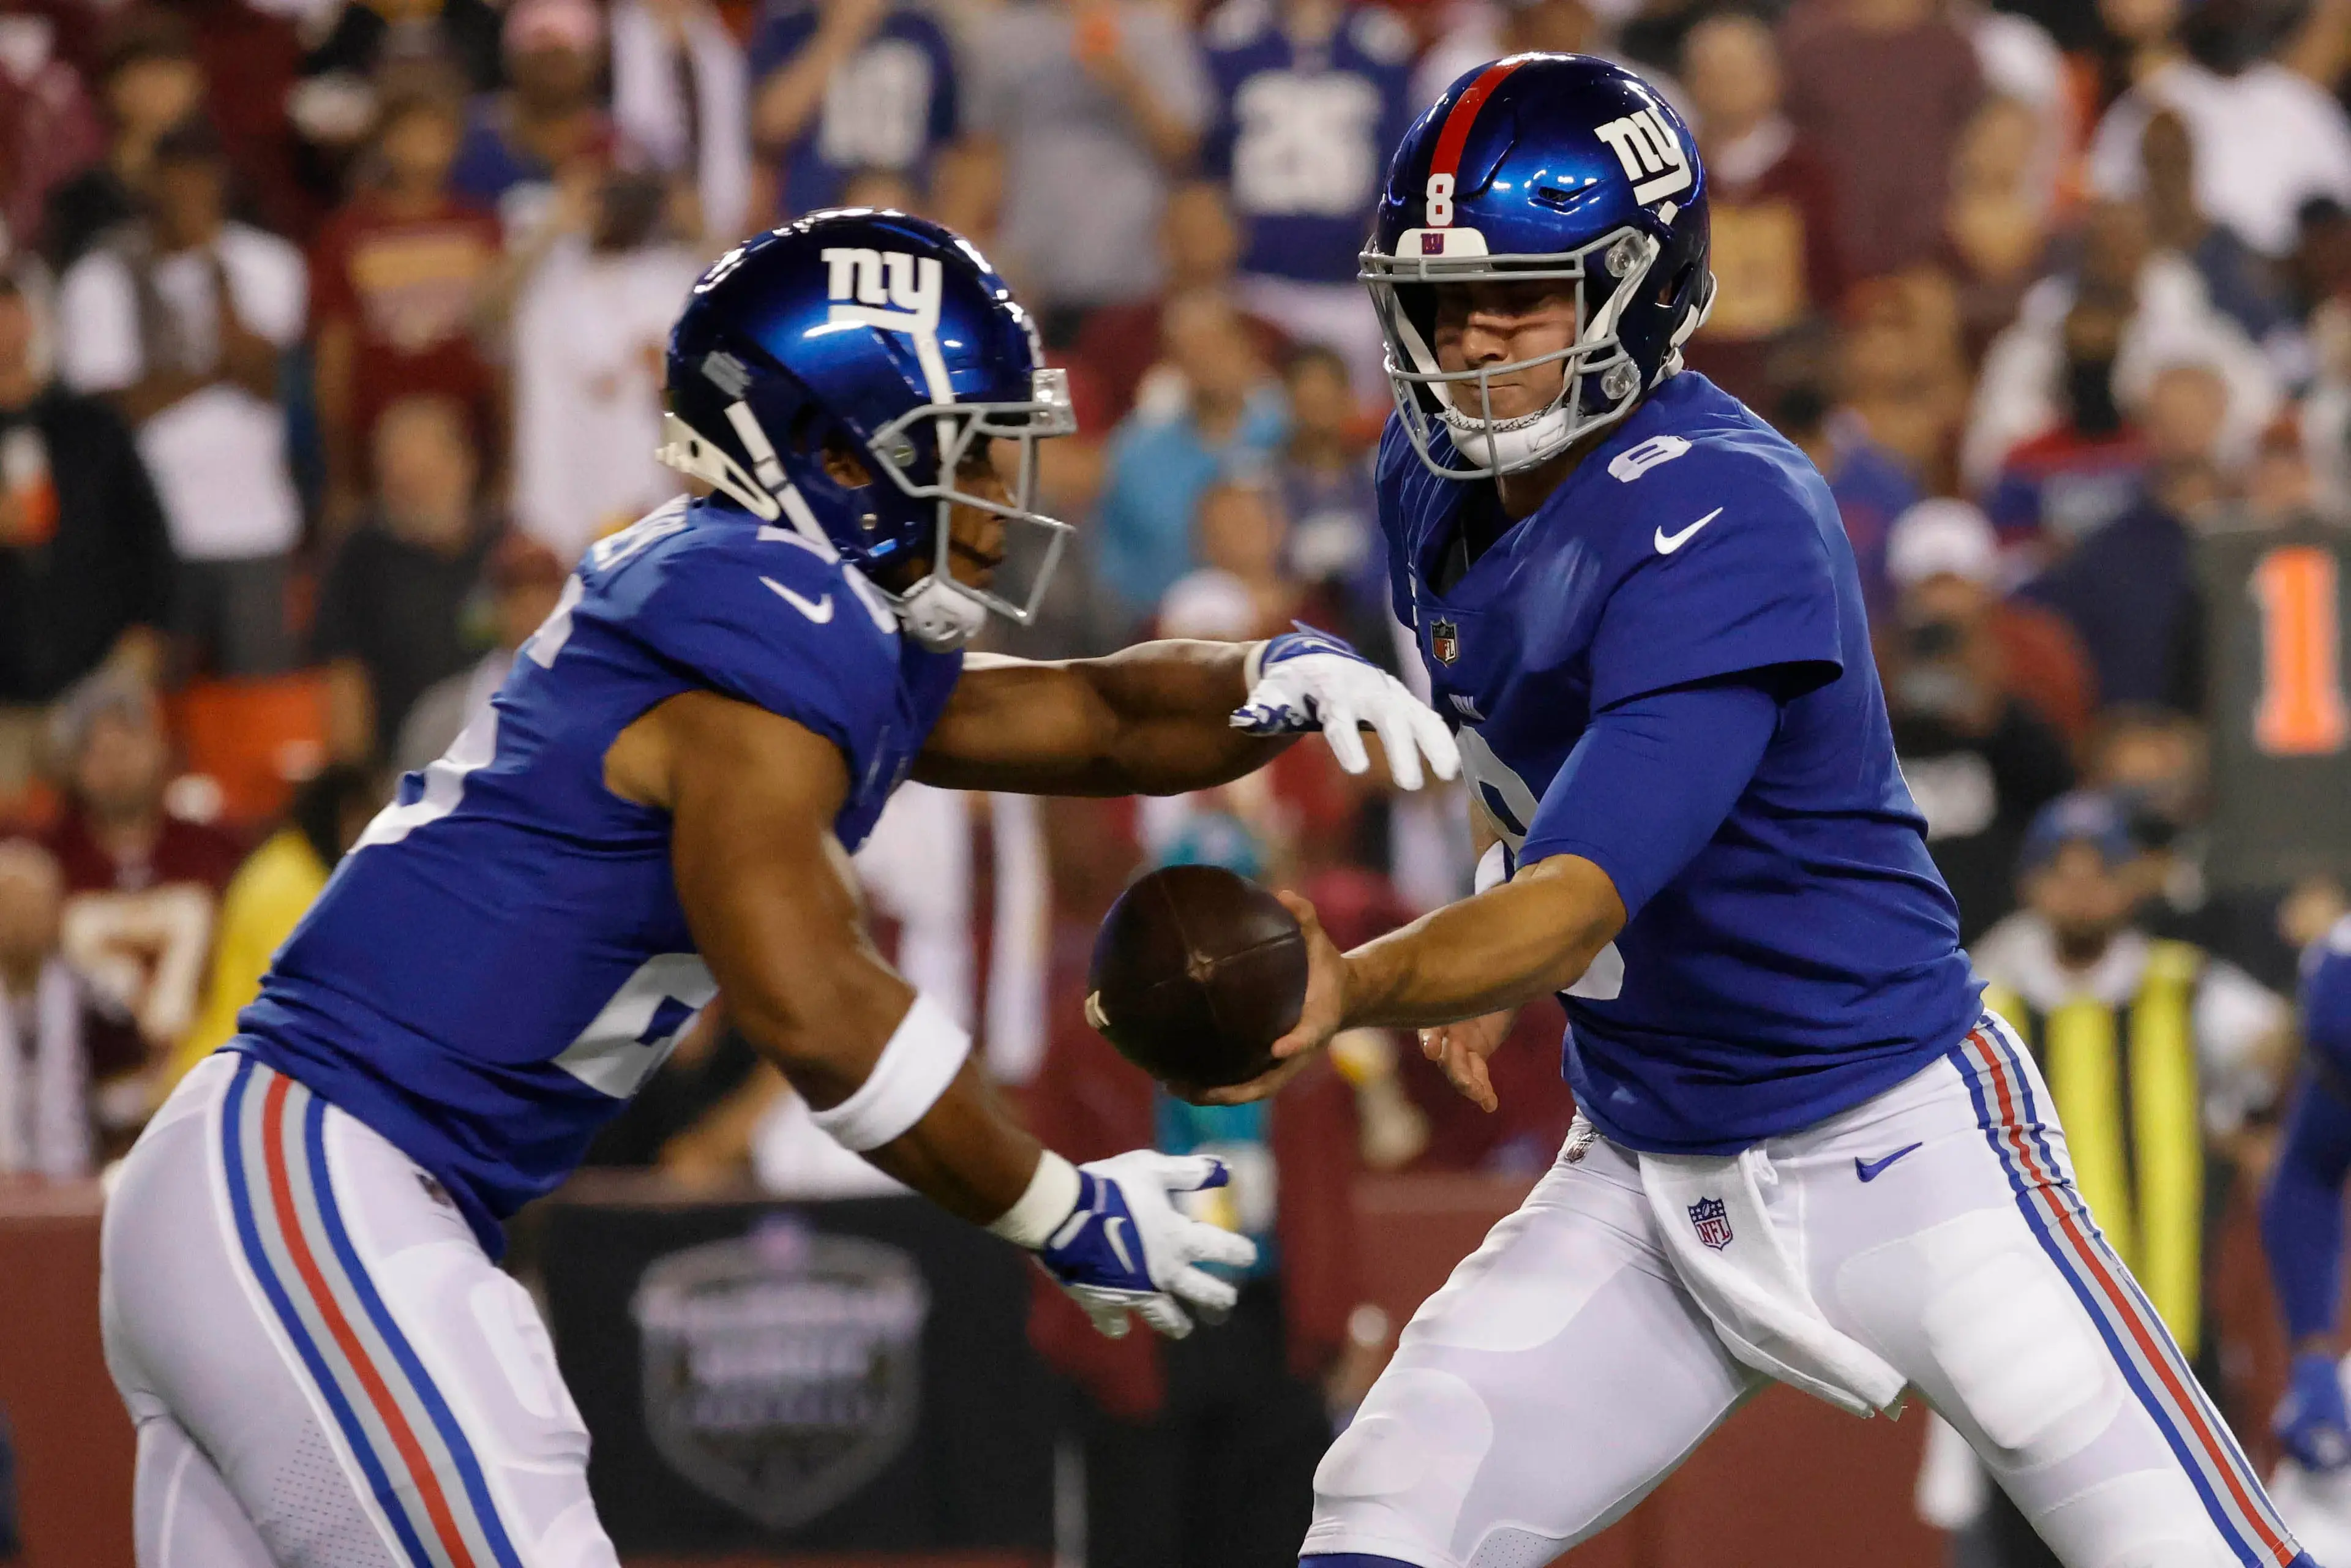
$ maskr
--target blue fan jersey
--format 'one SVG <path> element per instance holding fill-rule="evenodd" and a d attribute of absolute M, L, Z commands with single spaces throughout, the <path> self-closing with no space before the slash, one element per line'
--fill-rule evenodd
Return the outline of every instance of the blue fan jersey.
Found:
<path fill-rule="evenodd" d="M 1216 110 L 1201 152 L 1203 170 L 1227 182 L 1244 234 L 1243 271 L 1309 282 L 1353 282 L 1390 150 L 1401 140 L 1412 118 L 1409 93 L 1413 39 L 1405 23 L 1375 6 L 1350 6 L 1327 43 L 1293 46 L 1268 0 L 1228 0 L 1206 26 L 1207 62 L 1216 93 Z"/>
<path fill-rule="evenodd" d="M 386 1136 L 444 1185 L 493 1254 L 503 1245 L 497 1222 L 568 1176 L 597 1132 L 658 1067 L 717 988 L 697 953 L 673 883 L 668 814 L 621 800 L 604 787 L 604 756 L 623 727 L 669 696 L 705 688 L 784 716 L 841 747 L 852 786 L 833 826 L 844 847 L 862 842 L 945 706 L 961 669 L 960 654 L 935 654 L 902 639 L 887 601 L 831 553 L 717 499 L 674 503 L 593 547 L 547 623 L 525 644 L 493 704 L 434 764 L 405 778 L 280 952 L 235 1043 Z"/>
<path fill-rule="evenodd" d="M 1898 770 L 1870 646 L 1856 566 L 1825 483 L 1798 450 L 1699 374 L 1672 376 L 1593 450 L 1536 513 L 1510 528 L 1442 593 L 1434 587 L 1465 508 L 1494 506 L 1492 486 L 1434 478 L 1392 418 L 1380 451 L 1379 496 L 1396 612 L 1416 632 L 1439 710 L 1458 725 L 1466 774 L 1515 854 L 1547 789 L 1593 715 L 1642 695 L 1748 672 L 1762 672 L 1783 698 L 1777 732 L 1727 821 L 1690 862 L 1639 910 L 1563 1002 L 1569 1017 L 1564 1068 L 1584 1113 L 1610 1139 L 1637 1150 L 1721 1154 L 1810 1125 L 1897 1082 L 1956 1043 L 1979 1017 L 1978 987 L 1959 947 L 1956 908 L 1925 848 L 1924 825 Z"/>

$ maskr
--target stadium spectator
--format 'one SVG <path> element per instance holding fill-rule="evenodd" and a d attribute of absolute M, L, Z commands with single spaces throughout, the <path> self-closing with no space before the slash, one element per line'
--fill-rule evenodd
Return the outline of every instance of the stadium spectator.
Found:
<path fill-rule="evenodd" d="M 2175 253 L 2154 247 L 2146 208 L 2138 202 L 2095 203 L 2085 215 L 2079 267 L 2043 278 L 2025 293 L 2016 319 L 1988 350 L 1977 385 L 1961 460 L 1970 483 L 1986 484 L 2016 445 L 2062 424 L 2074 375 L 2088 373 L 2086 361 L 2067 344 L 2075 307 L 2088 299 L 2095 312 L 2120 319 L 2118 331 L 2105 324 L 2095 334 L 2096 353 L 2111 359 L 2110 389 L 2116 402 L 2126 410 L 2144 396 L 2158 368 L 2191 359 L 2211 365 L 2228 383 L 2223 444 L 2242 454 L 2275 412 L 2280 389 L 2263 357 L 2232 319 L 2215 308 L 2194 266 Z"/>
<path fill-rule="evenodd" d="M 1983 93 L 1983 79 L 1972 45 L 1932 0 L 1810 0 L 1790 11 L 1780 39 L 1788 71 L 1788 113 L 1797 128 L 1823 153 L 1832 179 L 1843 254 L 1854 276 L 1865 277 L 1897 272 L 1933 255 L 1941 230 L 1954 151 Z"/>
<path fill-rule="evenodd" d="M 184 1037 L 200 1004 L 218 899 L 243 856 L 242 847 L 226 833 L 174 813 L 165 804 L 172 757 L 160 702 L 146 685 L 118 672 L 102 672 L 85 682 L 62 706 L 56 723 L 55 750 L 65 784 L 65 810 L 44 839 L 62 871 L 66 891 L 61 943 L 67 959 L 108 999 L 134 1019 L 143 1048 L 137 1061 L 94 1082 L 94 1106 L 102 1139 L 118 1154 L 156 1103 L 152 1068 L 165 1061 Z"/>
<path fill-rule="evenodd" d="M 1373 452 L 1364 434 L 1357 397 L 1346 361 L 1333 350 L 1309 344 L 1284 361 L 1282 380 L 1290 412 L 1290 427 L 1271 475 L 1282 515 L 1290 520 L 1281 552 L 1288 571 L 1301 581 L 1323 588 L 1339 629 L 1368 654 L 1385 663 L 1392 642 L 1387 549 L 1380 531 L 1372 479 Z"/>
<path fill-rule="evenodd" d="M 156 1091 L 159 1097 L 199 1061 L 234 1038 L 238 1012 L 256 998 L 272 957 L 318 896 L 336 863 L 357 840 L 382 801 L 376 774 L 344 763 L 329 766 L 298 787 L 287 809 L 286 822 L 243 862 L 222 894 L 203 1009 L 165 1065 Z"/>
<path fill-rule="evenodd" d="M 747 117 L 749 86 L 744 52 L 710 0 L 616 0 L 610 9 L 612 111 L 618 139 L 672 184 L 674 223 L 680 235 L 710 242 L 713 251 L 733 243 L 751 224 L 753 173 Z"/>
<path fill-rule="evenodd" d="M 1986 508 L 2018 559 L 2034 562 L 2053 559 L 2122 515 L 2137 498 L 2147 461 L 2141 433 L 2126 420 L 2115 392 L 2115 361 L 2129 321 L 2130 299 L 2111 289 L 2084 289 L 2068 310 L 2062 329 L 2064 422 L 2020 443 L 2008 453 L 1986 497 Z"/>
<path fill-rule="evenodd" d="M 225 217 L 227 168 L 221 142 L 202 121 L 191 121 L 158 141 L 146 180 L 150 215 L 120 229 L 66 274 L 59 291 L 57 343 L 62 377 L 77 392 L 109 393 L 136 429 L 181 564 L 178 627 L 219 674 L 268 674 L 286 667 L 291 648 L 287 622 L 287 558 L 298 537 L 302 516 L 287 464 L 287 415 L 279 398 L 281 356 L 304 330 L 306 284 L 302 255 L 284 239 Z"/>
<path fill-rule="evenodd" d="M 2264 256 L 2282 258 L 2294 247 L 2295 217 L 2304 202 L 2320 195 L 2351 205 L 2351 120 L 2325 89 L 2276 59 L 2262 58 L 2250 5 L 2216 0 L 2184 11 L 2179 37 L 2186 53 L 2166 60 L 2138 78 L 2102 119 L 2089 150 L 2088 171 L 2092 189 L 2107 198 L 2136 195 L 2146 187 L 2141 139 L 2155 112 L 2167 108 L 2183 122 L 2191 143 L 2197 207 Z"/>
<path fill-rule="evenodd" d="M 772 209 L 778 221 L 842 202 L 848 182 L 861 172 L 880 171 L 902 175 L 918 187 L 928 185 L 935 160 L 960 132 L 963 82 L 956 54 L 946 30 L 924 7 L 898 0 L 774 0 L 762 14 L 748 53 L 756 87 L 750 125 L 773 184 Z"/>
<path fill-rule="evenodd" d="M 2054 194 L 2045 124 L 2032 108 L 2014 97 L 1988 97 L 1969 122 L 1955 153 L 1951 194 L 1944 216 L 1941 255 L 1957 282 L 1963 335 L 1970 362 L 1976 363 L 1997 333 L 2013 318 L 2019 299 L 2045 266 Z"/>
<path fill-rule="evenodd" d="M 478 461 L 462 410 L 446 399 L 416 395 L 391 404 L 378 423 L 375 440 L 376 499 L 367 516 L 341 544 L 322 580 L 310 654 L 328 673 L 328 746 L 338 760 L 366 765 L 384 756 L 416 699 L 435 683 L 471 666 L 480 649 L 467 637 L 467 608 L 495 532 L 476 507 Z"/>
<path fill-rule="evenodd" d="M 2074 769 L 2064 736 L 2012 689 L 1994 612 L 1997 602 L 1985 586 L 1992 562 L 1984 531 L 1949 512 L 1919 510 L 1907 515 L 1889 544 L 1889 564 L 1899 562 L 1909 581 L 1899 591 L 1892 618 L 1876 637 L 1897 755 L 1914 799 L 1927 823 L 1927 845 L 1958 902 L 1962 940 L 1970 939 L 2011 909 L 2015 853 L 2032 812 L 2073 785 Z"/>
<path fill-rule="evenodd" d="M 1085 308 L 1142 298 L 1159 286 L 1163 272 L 1152 240 L 1169 183 L 1192 161 L 1209 110 L 1208 89 L 1196 43 L 1175 13 L 1137 0 L 1013 0 L 992 16 L 976 61 L 972 124 L 1001 162 L 1003 198 L 995 256 L 1041 317 L 1049 342 L 1068 342 Z"/>
<path fill-rule="evenodd" d="M 1094 541 L 1102 586 L 1118 597 L 1131 619 L 1145 614 L 1192 562 L 1195 507 L 1198 497 L 1220 474 L 1262 462 L 1280 440 L 1285 421 L 1278 391 L 1270 387 L 1232 305 L 1219 295 L 1203 291 L 1170 302 L 1165 326 L 1169 362 L 1182 381 L 1164 404 L 1140 403 L 1113 435 Z"/>
<path fill-rule="evenodd" d="M 31 840 L 0 838 L 0 1176 L 29 1175 L 58 1179 L 87 1176 L 93 1170 L 97 1142 L 90 1085 L 137 1066 L 143 1055 L 135 1028 L 79 974 L 59 947 L 65 890 L 57 862 Z"/>
<path fill-rule="evenodd" d="M 1922 266 L 1897 276 L 1866 280 L 1852 288 L 1845 301 L 1845 326 L 1838 345 L 1844 411 L 1919 484 L 1938 493 L 1949 488 L 1953 453 L 1968 408 L 1969 371 L 1964 354 L 1958 297 L 1950 279 L 1938 269 Z"/>
<path fill-rule="evenodd" d="M 1710 183 L 1711 260 L 1718 288 L 1708 322 L 1685 350 L 1687 363 L 1745 401 L 1763 398 L 1768 385 L 1767 361 L 1773 342 L 1816 314 L 1835 308 L 1845 282 L 1830 181 L 1821 159 L 1783 113 L 1781 64 L 1771 28 L 1750 14 L 1723 13 L 1697 23 L 1685 38 L 1680 62 Z"/>
<path fill-rule="evenodd" d="M 2195 194 L 2196 152 L 2187 123 L 2177 112 L 2164 108 L 2148 116 L 2138 145 L 2145 202 L 2152 243 L 2188 260 L 2196 269 L 2214 307 L 2236 323 L 2248 338 L 2277 357 L 2280 349 L 2271 339 L 2286 324 L 2287 315 L 2273 269 L 2233 229 L 2210 220 Z"/>
<path fill-rule="evenodd" d="M 152 676 L 160 672 L 160 634 L 168 622 L 174 567 L 160 507 L 127 428 L 110 404 L 67 391 L 42 373 L 35 308 L 12 277 L 0 272 L 0 803 L 22 791 L 34 772 L 47 704 L 103 663 L 114 663 Z"/>
<path fill-rule="evenodd" d="M 297 165 L 298 141 L 287 114 L 302 65 L 304 46 L 291 17 L 246 0 L 167 0 L 168 6 L 187 23 L 206 88 L 204 116 L 218 131 L 228 167 L 234 172 L 236 210 L 258 226 L 304 244 L 322 214 L 319 197 L 303 185 Z"/>
<path fill-rule="evenodd" d="M 1204 33 L 1215 107 L 1200 156 L 1204 172 L 1227 183 L 1244 241 L 1236 296 L 1250 311 L 1283 324 L 1295 339 L 1336 348 L 1366 387 L 1379 381 L 1385 347 L 1356 279 L 1358 258 L 1391 151 L 1416 110 L 1408 94 L 1413 40 L 1405 24 L 1384 8 L 1334 0 L 1228 0 L 1209 17 Z"/>
<path fill-rule="evenodd" d="M 2121 515 L 2098 528 L 2023 591 L 2066 617 L 2090 656 L 2103 701 L 2166 706 L 2191 714 L 2202 710 L 2201 624 L 2195 578 L 2194 544 L 2197 529 L 2228 494 L 2220 447 L 2228 392 L 2217 371 L 2190 361 L 2158 371 L 2146 401 L 2143 423 L 2148 467 L 2146 481 Z"/>
<path fill-rule="evenodd" d="M 336 528 L 348 527 L 362 506 L 369 480 L 366 459 L 377 419 L 388 404 L 400 397 L 429 393 L 453 398 L 467 409 L 481 444 L 493 452 L 503 433 L 499 380 L 471 336 L 473 320 L 500 255 L 500 227 L 490 209 L 451 193 L 450 172 L 464 130 L 462 83 L 450 72 L 426 68 L 396 74 L 381 95 L 368 178 L 350 202 L 329 221 L 312 249 L 310 265 L 315 393 L 327 464 L 327 514 Z"/>
<path fill-rule="evenodd" d="M 1980 626 L 1989 640 L 1984 674 L 2022 701 L 2074 747 L 2087 740 L 2097 697 L 2086 654 L 2065 620 L 2044 606 L 2022 599 L 2001 597 L 2001 562 L 1995 531 L 1981 511 L 1965 501 L 1936 498 L 1920 502 L 1898 517 L 1888 538 L 1887 570 L 1892 584 L 1916 608 L 1931 597 L 1935 617 L 1953 622 L 1970 632 Z"/>
<path fill-rule="evenodd" d="M 1424 52 L 1413 76 L 1411 97 L 1416 107 L 1429 105 L 1458 78 L 1502 56 L 1529 51 L 1598 54 L 1613 59 L 1622 57 L 1611 47 L 1611 21 L 1625 22 L 1635 7 L 1623 0 L 1457 0 L 1445 10 L 1443 30 Z M 1636 67 L 1673 101 L 1679 102 L 1678 88 L 1663 73 L 1677 52 L 1667 47 L 1648 64 Z"/>
<path fill-rule="evenodd" d="M 1226 480 L 1209 486 L 1197 498 L 1194 549 L 1200 566 L 1172 583 L 1160 601 L 1157 620 L 1162 635 L 1249 641 L 1280 633 L 1299 619 L 1318 619 L 1307 609 L 1301 585 L 1283 571 L 1284 519 L 1276 498 L 1260 482 Z"/>
<path fill-rule="evenodd" d="M 1887 539 L 1895 521 L 1920 499 L 1917 481 L 1897 458 L 1871 440 L 1865 425 L 1849 412 L 1835 410 L 1819 387 L 1806 381 L 1782 390 L 1768 407 L 1775 427 L 1802 449 L 1828 482 L 1855 554 L 1873 623 L 1891 612 L 1893 591 L 1886 573 Z"/>
<path fill-rule="evenodd" d="M 451 674 L 427 688 L 413 704 L 392 750 L 390 771 L 397 775 L 421 768 L 444 753 L 470 722 L 486 709 L 521 646 L 555 612 L 568 572 L 547 547 L 521 533 L 510 533 L 497 540 L 485 562 L 483 582 L 489 598 L 489 618 L 497 643 L 471 668 Z"/>
<path fill-rule="evenodd" d="M 104 151 L 104 132 L 78 72 L 57 51 L 57 23 L 49 16 L 20 10 L 0 19 L 0 253 L 38 247 L 50 194 Z"/>
<path fill-rule="evenodd" d="M 517 0 L 507 11 L 501 42 L 508 85 L 503 90 L 475 99 L 449 181 L 454 193 L 496 210 L 509 238 L 529 235 L 553 200 L 557 177 L 577 163 L 600 164 L 609 160 L 614 149 L 614 129 L 596 96 L 604 27 L 594 0 Z"/>
<path fill-rule="evenodd" d="M 204 100 L 204 78 L 187 22 L 173 11 L 136 7 L 120 16 L 112 28 L 98 88 L 108 135 L 103 155 L 49 191 L 41 238 L 45 252 L 60 271 L 71 265 L 104 233 L 134 217 L 158 141 L 199 111 Z"/>
<path fill-rule="evenodd" d="M 1147 298 L 1102 307 L 1089 313 L 1075 342 L 1074 354 L 1102 393 L 1107 416 L 1113 422 L 1124 418 L 1133 408 L 1147 375 L 1161 361 L 1165 348 L 1164 327 L 1168 302 L 1185 294 L 1208 290 L 1234 294 L 1240 242 L 1235 218 L 1222 189 L 1210 182 L 1195 181 L 1177 186 L 1168 197 L 1158 225 L 1164 276 L 1161 290 Z M 1263 364 L 1281 363 L 1290 343 L 1282 329 L 1263 317 L 1243 311 L 1241 321 Z"/>
<path fill-rule="evenodd" d="M 356 3 L 336 4 L 322 38 L 305 55 L 301 91 L 325 81 L 342 92 L 358 92 L 353 130 L 363 131 L 374 108 L 371 83 L 383 67 L 421 60 L 443 60 L 458 68 L 474 92 L 495 90 L 501 78 L 499 8 L 486 0 L 438 0 L 431 7 L 379 6 Z M 295 116 L 298 125 L 305 121 L 298 109 Z"/>
<path fill-rule="evenodd" d="M 680 490 L 680 480 L 652 455 L 662 438 L 662 358 L 668 329 L 701 267 L 694 252 L 660 237 L 662 183 L 643 174 L 615 172 L 569 187 L 517 265 L 525 269 L 513 313 L 511 346 L 514 397 L 513 519 L 569 566 L 594 538 L 629 523 Z"/>

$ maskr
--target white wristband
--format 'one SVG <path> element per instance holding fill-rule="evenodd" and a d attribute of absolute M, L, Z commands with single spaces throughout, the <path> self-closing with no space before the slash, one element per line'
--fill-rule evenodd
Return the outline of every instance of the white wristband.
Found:
<path fill-rule="evenodd" d="M 1475 894 L 1482 894 L 1510 880 L 1507 847 L 1501 841 L 1496 840 L 1481 856 L 1475 873 L 1473 884 Z"/>
<path fill-rule="evenodd" d="M 1032 1250 L 1041 1249 L 1076 1207 L 1082 1187 L 1077 1170 L 1068 1160 L 1049 1149 L 1044 1151 L 1022 1197 L 1000 1217 L 986 1228 L 994 1234 Z"/>
<path fill-rule="evenodd" d="M 970 1036 L 937 1004 L 920 992 L 859 1088 L 845 1100 L 831 1108 L 810 1113 L 813 1122 L 844 1148 L 862 1154 L 898 1138 L 923 1118 L 959 1071 L 970 1048 Z"/>

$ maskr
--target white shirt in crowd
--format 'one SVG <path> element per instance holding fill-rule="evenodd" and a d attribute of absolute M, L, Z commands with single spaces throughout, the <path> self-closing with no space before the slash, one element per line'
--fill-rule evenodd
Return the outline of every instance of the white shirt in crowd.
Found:
<path fill-rule="evenodd" d="M 286 416 L 281 403 L 220 382 L 201 389 L 148 420 L 136 434 L 140 450 L 154 481 L 176 554 L 189 560 L 248 559 L 283 554 L 298 541 L 301 512 L 287 466 Z M 288 242 L 255 227 L 225 224 L 210 254 L 194 250 L 160 259 L 153 267 L 154 291 L 193 366 L 212 367 L 219 357 L 214 256 L 243 324 L 283 350 L 303 336 L 307 313 L 307 272 L 302 254 Z M 57 297 L 57 368 L 68 384 L 84 392 L 118 392 L 143 379 L 153 346 L 144 341 L 134 272 L 123 254 L 103 246 L 80 259 L 64 276 Z"/>
<path fill-rule="evenodd" d="M 2304 76 L 2272 61 L 2258 62 L 2233 77 L 2223 77 L 2187 60 L 2163 65 L 2121 98 L 2100 122 L 2089 152 L 2091 187 L 2102 196 L 2136 196 L 2143 186 L 2140 138 L 2155 107 L 2168 107 L 2184 120 L 2195 152 L 2194 194 L 2207 217 L 2231 228 L 2251 247 L 2273 257 L 2284 256 L 2295 246 L 2297 209 L 2307 200 L 2325 195 L 2351 205 L 2351 121 L 2335 100 Z"/>
<path fill-rule="evenodd" d="M 660 440 L 664 349 L 671 324 L 701 267 L 682 247 L 654 246 L 613 253 L 593 253 L 581 239 L 559 241 L 530 277 L 518 300 L 513 332 L 515 408 L 513 515 L 520 527 L 569 564 L 598 537 L 627 524 L 678 492 L 679 479 L 653 456 Z"/>
<path fill-rule="evenodd" d="M 647 155 L 665 172 L 692 172 L 700 202 L 704 232 L 716 241 L 729 242 L 747 226 L 752 179 L 748 76 L 745 56 L 713 7 L 704 5 L 685 8 L 684 52 L 694 78 L 695 102 L 687 102 L 678 76 L 679 49 L 660 19 L 640 0 L 617 0 L 611 14 L 614 120 L 625 143 Z"/>

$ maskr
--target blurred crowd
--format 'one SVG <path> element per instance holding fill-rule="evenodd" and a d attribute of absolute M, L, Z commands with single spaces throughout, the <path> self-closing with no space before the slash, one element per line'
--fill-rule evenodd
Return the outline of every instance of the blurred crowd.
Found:
<path fill-rule="evenodd" d="M 1389 148 L 1460 71 L 1520 48 L 1604 53 L 1647 74 L 1694 126 L 1710 172 L 1717 305 L 1687 356 L 1803 447 L 1828 477 L 1861 563 L 1901 758 L 1980 966 L 2034 1019 L 2133 1010 L 2180 975 L 2199 1159 L 2251 1160 L 2287 1076 L 2294 955 L 2345 911 L 2351 716 L 2339 662 L 2351 422 L 2351 0 L 7 0 L 0 9 L 0 1172 L 77 1175 L 120 1151 L 180 1070 L 229 1036 L 272 951 L 401 771 L 435 757 L 484 703 L 585 547 L 674 491 L 654 459 L 664 329 L 697 269 L 747 231 L 831 204 L 900 206 L 971 234 L 1029 302 L 1076 394 L 1083 434 L 1047 451 L 1046 506 L 1082 529 L 1041 618 L 997 643 L 1024 654 L 1096 653 L 1147 633 L 1249 640 L 1306 620 L 1398 661 L 1368 465 L 1389 392 L 1355 263 Z M 907 972 L 963 1007 L 998 1073 L 1072 1153 L 1148 1143 L 1238 1152 L 1233 1222 L 1268 1234 L 1280 1365 L 1340 1385 L 1388 1330 L 1363 1320 L 1311 1215 L 1354 1169 L 1538 1169 L 1566 1126 L 1552 1019 L 1530 1018 L 1499 1119 L 1462 1113 L 1391 1038 L 1360 1037 L 1270 1112 L 1196 1113 L 1153 1095 L 1081 1021 L 1092 926 L 1136 867 L 1205 859 L 1310 891 L 1334 932 L 1367 936 L 1467 889 L 1460 801 L 1395 797 L 1301 747 L 1264 775 L 1203 799 L 1066 805 L 904 791 L 862 863 L 876 913 Z M 603 1158 L 804 1192 L 859 1186 L 716 1014 L 607 1140 Z M 1176 1396 L 1136 1369 L 1151 1350 L 1040 1332 L 1111 1362 L 1070 1369 L 1115 1414 Z"/>

